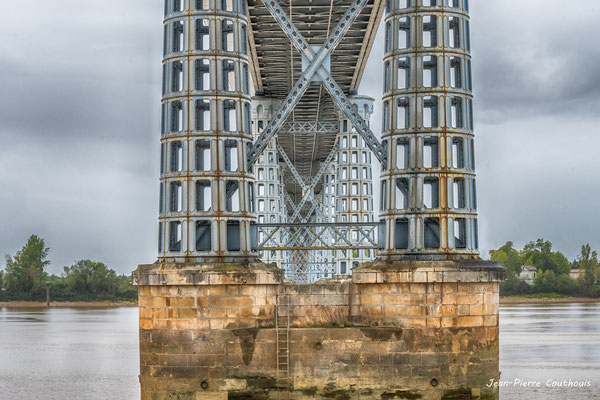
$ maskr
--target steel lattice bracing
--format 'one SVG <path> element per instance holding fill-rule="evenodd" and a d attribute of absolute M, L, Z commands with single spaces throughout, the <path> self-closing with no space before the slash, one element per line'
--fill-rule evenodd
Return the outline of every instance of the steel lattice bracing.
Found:
<path fill-rule="evenodd" d="M 336 135 L 339 130 L 339 121 L 297 121 L 293 122 L 284 123 L 280 131 L 279 135 L 291 134 L 292 135 L 300 135 L 304 134 L 311 135 Z"/>
<path fill-rule="evenodd" d="M 303 103 L 309 101 L 311 112 L 308 118 L 299 113 L 299 118 L 311 121 L 334 117 L 335 111 L 332 106 L 327 112 L 321 110 L 321 100 L 310 96 L 310 90 L 316 90 L 310 84 L 316 73 L 327 84 L 318 88 L 320 95 L 325 91 L 329 92 L 331 99 L 346 112 L 354 114 L 351 104 L 344 94 L 351 90 L 340 86 L 328 72 L 323 69 L 320 63 L 329 55 L 335 60 L 334 51 L 337 47 L 343 45 L 344 34 L 354 27 L 353 21 L 362 17 L 370 2 L 366 0 L 355 0 L 344 9 L 337 9 L 334 16 L 332 7 L 332 18 L 325 33 L 317 43 L 309 42 L 303 37 L 304 33 L 314 35 L 312 24 L 307 24 L 301 32 L 293 23 L 293 10 L 291 19 L 276 1 L 265 3 L 269 12 L 299 52 L 312 62 L 300 76 L 301 69 L 295 69 L 300 77 L 294 81 L 293 61 L 289 72 L 291 77 L 289 86 L 283 91 L 285 98 L 273 121 L 265 128 L 264 137 L 258 139 L 250 153 L 250 163 L 260 153 L 266 144 L 288 118 L 296 119 L 296 109 L 301 109 Z M 316 142 L 313 137 L 312 148 L 305 150 L 303 146 L 296 146 L 296 137 L 288 148 L 285 143 L 281 143 L 290 154 L 302 153 L 295 162 L 299 171 L 304 175 L 312 175 L 316 155 L 324 153 L 333 143 L 332 139 L 323 138 L 319 142 L 319 149 L 315 150 Z M 372 3 L 378 13 L 370 12 L 366 31 L 362 31 L 363 44 L 367 43 L 370 49 L 376 23 L 380 17 L 380 3 Z M 264 45 L 266 53 L 258 59 L 266 64 L 265 69 L 278 68 L 271 64 L 278 58 L 274 55 L 281 50 L 280 42 L 267 41 L 270 45 Z M 351 71 L 345 70 L 346 74 L 338 78 L 350 85 L 349 77 L 357 73 L 362 76 L 362 67 L 352 73 L 357 68 L 357 64 Z M 263 23 L 272 23 L 262 20 L 256 25 L 252 25 L 263 29 Z M 371 134 L 371 141 L 374 147 L 380 146 Z M 323 45 L 316 54 L 312 45 Z M 288 80 L 276 79 L 275 86 Z M 257 91 L 264 90 L 265 85 L 257 85 Z M 307 2 L 306 7 L 312 10 L 312 3 Z M 290 48 L 290 58 L 296 54 Z M 339 52 L 351 58 L 347 51 Z M 378 154 L 382 154 L 381 149 L 378 148 Z M 303 3 L 294 3 L 297 7 Z M 356 49 L 356 42 L 351 46 Z M 310 157 L 310 164 L 305 164 Z M 337 24 L 333 25 L 337 19 Z M 270 51 L 274 52 L 271 56 Z"/>
<path fill-rule="evenodd" d="M 348 272 L 359 262 L 371 260 L 377 247 L 385 258 L 442 258 L 477 257 L 477 229 L 473 150 L 472 97 L 467 0 L 355 0 L 344 2 L 305 0 L 166 0 L 164 53 L 159 244 L 160 258 L 178 261 L 199 260 L 244 261 L 260 257 L 299 274 L 324 276 Z M 378 27 L 385 11 L 385 36 L 376 40 L 385 41 L 383 115 L 382 136 L 370 130 L 368 119 L 373 111 L 373 100 L 356 95 Z M 371 159 L 378 160 L 382 167 L 380 217 L 375 217 Z"/>
<path fill-rule="evenodd" d="M 374 238 L 374 234 L 379 225 L 375 223 L 362 223 L 303 223 L 259 224 L 259 233 L 263 234 L 263 240 L 258 243 L 258 250 L 346 250 L 359 249 L 363 250 L 376 249 L 378 245 Z M 275 236 L 281 232 L 286 232 L 286 240 L 280 240 Z M 351 238 L 351 231 L 357 232 L 356 239 Z M 302 237 L 302 243 L 297 242 Z"/>

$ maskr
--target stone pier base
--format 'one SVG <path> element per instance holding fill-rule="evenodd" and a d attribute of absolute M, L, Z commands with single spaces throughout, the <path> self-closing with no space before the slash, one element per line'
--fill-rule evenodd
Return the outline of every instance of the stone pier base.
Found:
<path fill-rule="evenodd" d="M 409 261 L 389 263 L 372 262 L 355 269 L 350 279 L 324 281 L 307 285 L 284 282 L 282 272 L 273 265 L 258 264 L 156 264 L 140 266 L 134 273 L 134 280 L 139 286 L 140 326 L 140 380 L 143 400 L 174 399 L 184 400 L 199 399 L 239 400 L 256 399 L 388 399 L 498 399 L 498 392 L 485 386 L 490 379 L 499 379 L 498 306 L 498 286 L 505 273 L 498 264 L 487 262 Z M 277 333 L 275 327 L 276 302 L 290 298 L 289 361 L 289 389 L 277 390 Z"/>

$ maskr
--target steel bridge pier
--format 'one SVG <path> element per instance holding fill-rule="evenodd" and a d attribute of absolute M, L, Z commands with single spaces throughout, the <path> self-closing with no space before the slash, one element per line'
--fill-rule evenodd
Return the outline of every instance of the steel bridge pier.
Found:
<path fill-rule="evenodd" d="M 468 4 L 461 0 L 391 0 L 384 4 L 373 0 L 356 0 L 343 6 L 289 3 L 230 0 L 167 0 L 165 5 L 159 235 L 159 261 L 246 262 L 260 260 L 284 266 L 290 278 L 325 277 L 348 274 L 361 263 L 378 257 L 389 260 L 418 259 L 477 259 L 478 243 L 474 163 L 472 91 Z M 375 136 L 368 122 L 375 106 L 374 99 L 356 95 L 377 27 L 384 15 L 384 38 L 382 121 L 383 131 Z M 342 223 L 380 224 L 379 229 L 370 229 L 369 240 L 378 244 L 372 249 L 358 249 L 365 232 L 343 229 Z M 331 223 L 317 247 L 305 246 L 313 239 L 305 227 L 307 223 Z M 298 224 L 294 234 L 287 229 L 269 236 L 268 225 Z M 337 241 L 328 234 L 345 235 L 344 247 L 324 244 Z M 380 162 L 381 177 L 373 177 L 372 162 Z M 327 23 L 318 16 L 325 12 Z"/>

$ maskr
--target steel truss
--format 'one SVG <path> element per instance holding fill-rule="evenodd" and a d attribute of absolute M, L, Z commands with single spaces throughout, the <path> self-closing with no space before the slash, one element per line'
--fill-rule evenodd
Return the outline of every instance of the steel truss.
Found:
<path fill-rule="evenodd" d="M 335 267 L 331 256 L 326 263 L 323 259 L 324 250 L 316 250 L 310 251 L 302 249 L 301 243 L 306 243 L 311 240 L 309 232 L 305 232 L 298 235 L 290 236 L 286 230 L 280 230 L 278 235 L 280 239 L 279 243 L 293 243 L 292 248 L 287 250 L 281 251 L 285 254 L 284 261 L 281 266 L 286 272 L 288 278 L 298 282 L 311 282 L 326 276 L 333 275 Z M 319 195 L 315 198 L 311 208 L 306 215 L 301 217 L 301 225 L 306 224 L 312 215 L 313 211 L 319 216 L 321 211 L 318 205 L 322 202 Z M 259 234 L 259 238 L 262 237 L 268 238 L 271 234 L 277 237 L 276 232 L 271 232 L 279 227 L 263 227 Z M 296 210 L 296 206 L 291 199 L 287 192 L 283 192 L 284 199 L 290 204 L 292 210 Z M 323 235 L 324 240 L 328 240 L 329 235 Z"/>
<path fill-rule="evenodd" d="M 306 134 L 310 135 L 319 134 L 337 134 L 340 130 L 340 121 L 296 121 L 294 122 L 287 122 L 283 124 L 280 130 L 281 133 L 294 135 L 299 134 Z"/>
<path fill-rule="evenodd" d="M 335 250 L 376 250 L 378 246 L 375 239 L 378 227 L 377 223 L 329 223 L 317 222 L 322 219 L 321 202 L 317 200 L 314 190 L 338 152 L 339 144 L 337 140 L 315 176 L 307 179 L 302 177 L 282 147 L 277 143 L 277 150 L 294 178 L 302 188 L 302 197 L 299 203 L 295 205 L 284 193 L 285 199 L 292 207 L 288 222 L 283 224 L 261 224 L 257 225 L 260 242 L 256 250 L 263 251 L 279 250 L 287 253 L 284 264 L 289 275 L 296 280 L 308 282 L 325 273 L 333 273 L 335 269 L 325 267 L 333 261 L 328 259 L 327 253 L 335 254 Z M 261 0 L 265 6 L 295 47 L 309 63 L 261 134 L 249 149 L 247 161 L 250 169 L 275 135 L 279 133 L 286 134 L 337 134 L 340 129 L 340 121 L 292 122 L 287 121 L 292 111 L 317 76 L 337 106 L 364 139 L 367 145 L 385 168 L 387 164 L 385 148 L 376 138 L 346 95 L 323 65 L 353 24 L 355 20 L 367 3 L 367 0 L 353 0 L 323 45 L 316 52 L 293 24 L 279 4 L 277 0 Z M 309 210 L 302 216 L 302 211 L 307 202 L 311 203 Z M 316 222 L 309 222 L 314 214 Z"/>
<path fill-rule="evenodd" d="M 338 45 L 366 4 L 368 0 L 354 0 L 348 8 L 325 42 L 316 53 L 292 22 L 276 0 L 261 0 L 291 42 L 297 49 L 310 63 L 290 92 L 282 102 L 273 119 L 271 119 L 248 153 L 248 167 L 251 168 L 270 141 L 287 120 L 292 111 L 312 82 L 314 75 L 318 75 L 323 85 L 337 105 L 344 113 L 385 169 L 387 165 L 387 156 L 384 146 L 380 143 L 339 86 L 322 64 Z"/>
<path fill-rule="evenodd" d="M 378 223 L 371 223 L 363 222 L 361 223 L 292 223 L 270 224 L 257 224 L 259 235 L 264 237 L 256 249 L 260 251 L 279 250 L 300 250 L 304 251 L 317 250 L 355 250 L 378 249 L 378 245 L 375 239 Z M 279 232 L 283 232 L 286 239 L 280 243 L 275 236 Z M 355 235 L 354 239 L 349 237 Z"/>
<path fill-rule="evenodd" d="M 293 205 L 293 213 L 288 222 L 293 222 L 300 217 L 302 209 L 306 202 L 310 201 L 314 207 L 304 216 L 305 220 L 300 219 L 302 222 L 306 222 L 314 209 L 319 216 L 320 209 L 318 204 L 315 199 L 314 189 L 321 179 L 324 173 L 330 164 L 334 159 L 338 151 L 338 142 L 337 140 L 325 161 L 324 161 L 316 175 L 313 177 L 308 185 L 304 181 L 282 147 L 277 143 L 277 149 L 292 173 L 294 177 L 303 190 L 303 195 L 298 205 Z"/>

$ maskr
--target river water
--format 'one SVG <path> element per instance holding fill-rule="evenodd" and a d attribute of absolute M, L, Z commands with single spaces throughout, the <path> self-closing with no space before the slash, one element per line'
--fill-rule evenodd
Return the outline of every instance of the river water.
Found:
<path fill-rule="evenodd" d="M 577 400 L 600 399 L 600 303 L 563 303 L 559 304 L 524 304 L 502 305 L 500 309 L 500 338 L 501 382 L 507 385 L 501 387 L 501 399 L 533 399 L 537 400 L 556 399 L 570 399 Z M 584 387 L 574 386 L 582 383 Z"/>
<path fill-rule="evenodd" d="M 137 308 L 118 308 L 96 309 L 74 308 L 30 309 L 12 309 L 2 308 L 0 312 L 0 399 L 21 400 L 81 400 L 94 399 L 101 400 L 139 399 L 138 371 L 139 367 L 137 322 Z"/>
<path fill-rule="evenodd" d="M 93 308 L 13 309 L 1 308 L 0 313 L 0 399 L 21 400 L 43 399 L 47 400 L 104 399 L 119 400 L 139 399 L 138 362 L 137 308 Z M 501 310 L 501 396 L 502 400 L 523 399 L 570 399 L 577 400 L 600 399 L 600 303 L 568 303 L 564 304 L 532 304 L 502 305 Z M 556 386 L 566 380 L 567 385 L 570 378 L 572 387 Z M 573 382 L 582 383 L 585 387 L 573 387 Z"/>

